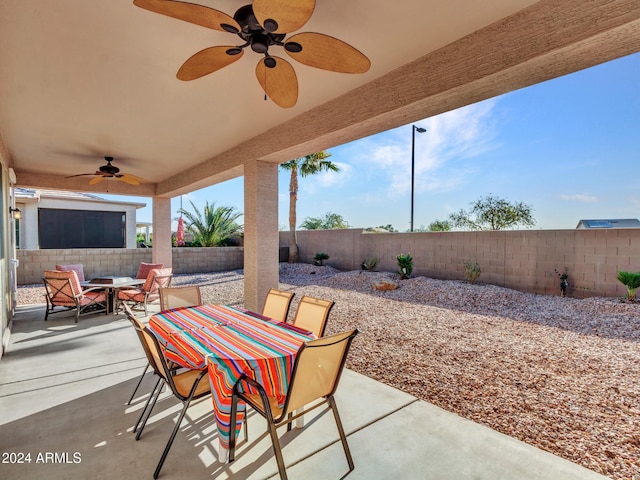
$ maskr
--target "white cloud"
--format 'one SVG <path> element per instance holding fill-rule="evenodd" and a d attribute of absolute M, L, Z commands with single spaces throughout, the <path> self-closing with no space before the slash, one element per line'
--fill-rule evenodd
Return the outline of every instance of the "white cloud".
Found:
<path fill-rule="evenodd" d="M 416 192 L 431 191 L 447 191 L 461 184 L 474 173 L 475 167 L 468 160 L 493 148 L 494 124 L 492 118 L 496 100 L 490 100 L 442 114 L 414 124 L 426 129 L 426 133 L 415 133 L 414 178 Z M 371 138 L 361 151 L 356 161 L 378 171 L 388 178 L 388 195 L 409 194 L 411 187 L 411 131 L 410 124 Z"/>
<path fill-rule="evenodd" d="M 329 171 L 323 172 L 313 177 L 317 180 L 317 183 L 320 187 L 325 188 L 343 185 L 349 180 L 353 173 L 353 167 L 347 163 L 339 162 L 333 162 L 341 169 L 337 172 Z"/>
<path fill-rule="evenodd" d="M 563 200 L 569 201 L 573 201 L 585 203 L 597 203 L 599 199 L 595 196 L 580 194 L 566 195 L 568 194 L 561 194 L 560 197 Z"/>
<path fill-rule="evenodd" d="M 305 195 L 312 195 L 321 192 L 327 193 L 324 189 L 342 186 L 347 183 L 354 173 L 354 170 L 352 166 L 346 163 L 333 161 L 340 169 L 338 172 L 330 171 L 326 171 L 310 176 L 303 178 L 299 175 L 298 179 L 299 191 L 303 191 Z"/>

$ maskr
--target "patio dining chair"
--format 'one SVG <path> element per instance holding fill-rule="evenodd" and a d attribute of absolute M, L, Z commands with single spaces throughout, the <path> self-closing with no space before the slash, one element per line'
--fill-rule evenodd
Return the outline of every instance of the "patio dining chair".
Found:
<path fill-rule="evenodd" d="M 202 304 L 200 288 L 196 285 L 188 285 L 190 286 L 167 287 L 163 287 L 159 289 L 160 301 L 160 307 L 161 311 L 174 308 L 196 306 Z"/>
<path fill-rule="evenodd" d="M 133 325 L 148 361 L 127 404 L 130 405 L 148 370 L 151 365 L 151 357 L 146 345 L 145 340 L 141 332 L 144 327 L 144 325 L 133 313 L 127 304 L 123 304 L 123 309 L 128 319 Z M 163 378 L 159 377 L 136 423 L 132 432 L 136 433 L 144 413 L 152 398 L 157 388 L 162 388 L 163 384 Z"/>
<path fill-rule="evenodd" d="M 298 305 L 294 319 L 293 324 L 298 327 L 313 332 L 318 339 L 323 336 L 325 331 L 327 319 L 331 310 L 334 305 L 333 301 L 314 298 L 306 295 L 301 298 Z"/>
<path fill-rule="evenodd" d="M 244 401 L 266 419 L 281 480 L 287 480 L 286 469 L 276 428 L 287 425 L 287 431 L 291 430 L 291 423 L 303 415 L 325 404 L 332 411 L 350 471 L 354 470 L 354 465 L 337 407 L 334 396 L 338 386 L 350 346 L 358 331 L 354 329 L 339 334 L 310 341 L 303 345 L 296 357 L 289 387 L 283 406 L 279 406 L 277 398 L 268 396 L 260 383 L 243 375 L 234 387 L 232 400 L 231 425 L 235 425 L 238 401 Z M 233 462 L 235 458 L 236 430 L 231 427 L 229 446 L 229 461 Z M 316 422 L 312 421 L 307 424 L 309 427 Z"/>
<path fill-rule="evenodd" d="M 286 321 L 292 300 L 295 294 L 294 292 L 287 292 L 271 288 L 266 297 L 262 312 L 262 315 L 282 322 Z"/>
<path fill-rule="evenodd" d="M 139 287 L 124 287 L 117 290 L 117 301 L 119 306 L 125 303 L 131 304 L 131 308 L 141 305 L 143 305 L 145 317 L 148 313 L 148 305 L 160 298 L 159 289 L 169 287 L 172 279 L 172 268 L 163 268 L 161 269 L 151 269 L 143 285 Z"/>
<path fill-rule="evenodd" d="M 207 369 L 199 370 L 188 369 L 179 371 L 169 364 L 164 356 L 162 347 L 156 337 L 148 328 L 144 326 L 132 315 L 137 322 L 136 330 L 140 333 L 142 341 L 150 363 L 155 373 L 162 381 L 157 384 L 138 421 L 139 428 L 135 440 L 139 439 L 160 394 L 164 384 L 168 385 L 175 397 L 183 403 L 183 407 L 180 413 L 154 473 L 153 478 L 157 479 L 187 410 L 192 400 L 201 398 L 211 393 L 210 384 L 207 377 Z"/>
<path fill-rule="evenodd" d="M 80 316 L 102 312 L 108 314 L 107 303 L 107 296 L 103 288 L 97 287 L 83 290 L 80 284 L 76 271 L 72 270 L 67 271 L 49 270 L 45 270 L 43 280 L 45 288 L 46 300 L 47 303 L 44 321 L 48 320 L 49 315 L 66 311 L 75 310 L 75 322 L 77 323 Z"/>

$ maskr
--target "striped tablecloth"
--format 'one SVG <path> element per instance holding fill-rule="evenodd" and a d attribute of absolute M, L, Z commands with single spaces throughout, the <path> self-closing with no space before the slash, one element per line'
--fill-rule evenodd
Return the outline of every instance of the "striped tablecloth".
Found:
<path fill-rule="evenodd" d="M 228 448 L 232 394 L 233 387 L 243 373 L 252 378 L 264 387 L 268 395 L 278 397 L 282 403 L 287 392 L 296 355 L 303 343 L 315 337 L 312 333 L 244 310 L 222 305 L 203 305 L 203 306 L 179 308 L 161 312 L 152 316 L 149 322 L 149 328 L 164 346 L 166 358 L 188 368 L 207 369 L 212 392 L 213 405 L 221 446 Z M 244 407 L 239 405 L 236 428 L 238 434 L 242 424 Z"/>

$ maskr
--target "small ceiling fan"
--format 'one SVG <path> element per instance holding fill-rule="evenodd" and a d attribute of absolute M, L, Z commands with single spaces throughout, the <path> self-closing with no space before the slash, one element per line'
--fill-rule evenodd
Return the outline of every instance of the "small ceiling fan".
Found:
<path fill-rule="evenodd" d="M 110 164 L 115 158 L 108 156 L 104 156 L 107 164 L 99 167 L 99 169 L 94 173 L 79 174 L 66 177 L 67 178 L 82 176 L 92 176 L 96 177 L 89 181 L 89 185 L 94 185 L 108 178 L 114 178 L 116 179 L 132 185 L 139 185 L 141 180 L 140 178 L 133 175 L 121 173 L 119 168 Z"/>
<path fill-rule="evenodd" d="M 256 77 L 266 95 L 282 108 L 290 108 L 296 104 L 298 95 L 297 77 L 292 65 L 284 59 L 270 54 L 269 47 L 282 47 L 289 56 L 303 64 L 325 70 L 343 73 L 366 73 L 370 67 L 370 60 L 356 48 L 336 38 L 319 33 L 299 33 L 286 39 L 287 35 L 299 29 L 310 19 L 315 7 L 315 0 L 253 0 L 253 3 L 239 8 L 232 17 L 220 11 L 205 6 L 172 0 L 134 0 L 134 5 L 144 9 L 208 28 L 237 35 L 242 41 L 242 45 L 216 46 L 207 48 L 193 55 L 178 69 L 177 78 L 184 81 L 193 80 L 214 72 L 240 59 L 248 46 L 255 52 L 264 56 L 256 65 Z"/>

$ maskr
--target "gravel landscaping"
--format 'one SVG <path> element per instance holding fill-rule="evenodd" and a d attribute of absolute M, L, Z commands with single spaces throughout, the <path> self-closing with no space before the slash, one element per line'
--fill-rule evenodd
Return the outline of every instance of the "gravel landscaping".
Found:
<path fill-rule="evenodd" d="M 348 359 L 347 367 L 439 406 L 447 410 L 570 460 L 614 479 L 640 480 L 640 303 L 627 303 L 618 298 L 597 297 L 582 299 L 531 294 L 485 284 L 438 280 L 422 277 L 400 280 L 396 274 L 381 272 L 340 272 L 328 266 L 283 263 L 280 267 L 280 289 L 296 291 L 291 310 L 291 317 L 302 294 L 336 301 L 330 315 L 326 335 L 355 327 L 359 330 Z M 174 276 L 174 285 L 196 283 L 201 285 L 204 302 L 243 305 L 243 271 L 238 271 Z M 44 303 L 43 286 L 19 287 L 18 304 Z M 381 280 L 398 282 L 398 290 L 374 291 L 372 284 Z"/>

